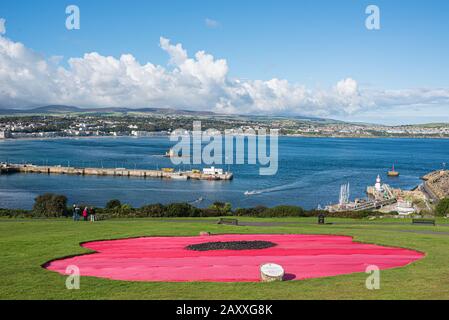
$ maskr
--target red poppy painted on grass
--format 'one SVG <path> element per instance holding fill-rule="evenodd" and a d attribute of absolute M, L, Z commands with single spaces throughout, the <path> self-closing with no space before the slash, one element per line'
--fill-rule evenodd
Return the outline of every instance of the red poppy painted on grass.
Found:
<path fill-rule="evenodd" d="M 422 253 L 416 251 L 354 242 L 352 238 L 347 236 L 307 235 L 262 235 L 250 234 L 248 235 L 226 235 L 187 237 L 148 237 L 84 243 L 83 247 L 96 251 L 96 253 L 83 255 L 52 261 L 46 265 L 46 269 L 65 274 L 66 266 L 73 265 L 79 267 L 81 276 L 90 276 L 117 280 L 136 281 L 159 281 L 176 282 L 199 281 L 222 282 L 247 282 L 260 281 L 260 265 L 267 263 L 276 263 L 284 268 L 287 280 L 297 280 L 333 276 L 366 271 L 368 265 L 376 265 L 380 270 L 405 266 L 424 257 Z M 213 242 L 237 242 L 268 241 L 276 245 L 260 249 L 234 249 L 197 251 L 187 248 L 192 245 Z"/>

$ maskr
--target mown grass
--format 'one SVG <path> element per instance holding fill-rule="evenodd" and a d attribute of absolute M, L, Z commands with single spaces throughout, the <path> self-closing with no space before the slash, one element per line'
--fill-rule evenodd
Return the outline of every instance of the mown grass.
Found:
<path fill-rule="evenodd" d="M 289 222 L 289 224 L 274 226 L 223 226 L 214 224 L 215 219 L 205 219 L 199 222 L 192 219 L 174 219 L 170 221 L 154 219 L 112 220 L 93 223 L 75 222 L 68 220 L 0 220 L 0 299 L 449 299 L 449 226 L 413 226 L 403 222 L 405 224 L 371 222 L 366 220 L 333 220 L 336 224 L 321 226 L 316 225 L 313 219 L 256 219 L 246 218 L 241 220 L 256 222 Z M 81 290 L 67 290 L 65 286 L 65 276 L 43 269 L 41 265 L 50 260 L 69 255 L 85 253 L 89 250 L 80 247 L 78 243 L 95 240 L 142 236 L 187 236 L 196 235 L 201 231 L 209 231 L 215 233 L 281 233 L 336 234 L 354 236 L 357 241 L 410 248 L 425 252 L 427 257 L 408 266 L 381 272 L 381 290 L 370 291 L 365 288 L 366 274 L 362 273 L 326 278 L 276 283 L 156 283 L 114 281 L 90 277 L 81 277 Z M 441 234 L 427 234 L 422 232 L 437 231 Z"/>

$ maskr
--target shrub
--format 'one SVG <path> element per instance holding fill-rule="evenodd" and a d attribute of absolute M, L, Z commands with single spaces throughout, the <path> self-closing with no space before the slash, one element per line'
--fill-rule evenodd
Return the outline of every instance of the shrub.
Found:
<path fill-rule="evenodd" d="M 445 216 L 449 214 L 449 198 L 445 198 L 441 200 L 440 200 L 437 205 L 435 209 L 435 215 L 438 216 Z"/>
<path fill-rule="evenodd" d="M 153 205 L 148 205 L 143 207 L 138 210 L 142 216 L 147 217 L 164 217 L 165 209 L 165 207 L 161 204 L 151 204 Z"/>
<path fill-rule="evenodd" d="M 216 207 L 217 208 L 221 208 L 225 207 L 226 203 L 217 201 L 215 202 L 214 202 L 212 206 Z"/>
<path fill-rule="evenodd" d="M 304 211 L 303 216 L 306 217 L 317 217 L 323 214 L 326 216 L 328 215 L 328 212 L 323 210 L 319 210 L 313 209 L 314 210 L 310 210 Z"/>
<path fill-rule="evenodd" d="M 292 206 L 282 205 L 283 206 L 279 206 L 267 209 L 260 214 L 261 217 L 299 217 L 304 216 L 304 209 L 300 207 L 296 206 Z"/>
<path fill-rule="evenodd" d="M 133 210 L 131 209 L 133 209 L 131 205 L 127 204 L 122 204 L 120 208 L 121 212 L 122 211 L 128 212 Z"/>
<path fill-rule="evenodd" d="M 200 216 L 200 209 L 194 207 L 189 204 L 185 203 L 174 203 L 167 206 L 165 211 L 165 215 L 163 216 L 170 217 L 196 217 Z"/>
<path fill-rule="evenodd" d="M 33 212 L 35 216 L 42 217 L 58 217 L 63 216 L 67 214 L 67 198 L 62 195 L 58 195 L 50 193 L 38 196 L 35 200 L 35 203 L 33 208 Z"/>
<path fill-rule="evenodd" d="M 212 214 L 212 211 L 215 211 L 216 213 L 217 214 L 213 216 L 223 216 L 228 215 L 232 213 L 232 207 L 230 203 L 216 202 L 214 204 L 209 207 L 209 208 L 211 212 L 210 214 Z"/>
<path fill-rule="evenodd" d="M 262 217 L 299 217 L 306 216 L 306 212 L 303 208 L 296 206 L 291 206 L 283 205 L 278 207 L 268 208 L 263 206 L 259 206 L 252 208 L 240 208 L 235 211 L 235 215 L 239 216 Z"/>
<path fill-rule="evenodd" d="M 249 208 L 239 208 L 235 210 L 234 214 L 237 216 L 244 216 L 255 217 L 260 216 L 263 212 L 267 210 L 269 208 L 262 206 L 255 206 L 257 207 Z"/>
<path fill-rule="evenodd" d="M 209 207 L 211 208 L 207 208 L 201 209 L 200 214 L 201 217 L 219 217 L 224 215 L 221 210 L 217 210 L 216 208 Z"/>
<path fill-rule="evenodd" d="M 120 200 L 116 199 L 112 199 L 114 200 L 110 200 L 106 205 L 106 209 L 113 209 L 118 208 L 122 206 Z"/>
<path fill-rule="evenodd" d="M 263 206 L 258 206 L 251 208 L 239 208 L 232 212 L 231 203 L 216 202 L 208 208 L 201 209 L 193 206 L 187 203 L 173 203 L 168 205 L 156 204 L 152 204 L 136 209 L 127 204 L 123 204 L 118 200 L 112 200 L 107 203 L 106 208 L 98 208 L 96 212 L 98 217 L 105 218 L 113 218 L 174 217 L 217 217 L 231 215 L 253 217 L 318 217 L 321 213 L 328 217 L 360 219 L 372 216 L 386 215 L 373 211 L 360 211 L 330 212 L 318 210 L 305 210 L 298 206 L 283 205 L 270 208 Z M 36 201 L 32 212 L 19 210 L 12 210 L 0 209 L 0 217 L 58 217 L 64 215 L 68 211 L 66 207 L 67 203 L 67 199 L 63 196 L 52 194 L 45 194 L 36 198 Z M 438 205 L 436 210 L 440 216 L 449 213 L 449 199 L 443 199 Z M 398 214 L 395 212 L 391 212 L 390 214 Z M 88 205 L 83 205 L 82 208 Z"/>
<path fill-rule="evenodd" d="M 31 212 L 27 210 L 11 209 L 0 209 L 0 217 L 15 218 L 31 218 L 32 216 Z"/>
<path fill-rule="evenodd" d="M 330 212 L 322 210 L 307 210 L 309 211 L 304 211 L 302 214 L 303 217 L 317 217 L 323 213 L 326 217 L 343 218 L 359 219 L 366 218 L 372 216 L 374 216 L 387 215 L 382 213 L 367 210 L 363 211 L 352 211 L 334 212 Z M 394 211 L 388 214 L 393 216 Z"/>

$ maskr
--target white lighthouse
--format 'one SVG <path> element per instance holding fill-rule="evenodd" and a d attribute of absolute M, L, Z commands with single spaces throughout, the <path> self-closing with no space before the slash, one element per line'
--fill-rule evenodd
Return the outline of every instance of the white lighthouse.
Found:
<path fill-rule="evenodd" d="M 378 175 L 376 179 L 375 188 L 376 191 L 381 192 L 383 191 L 383 188 L 382 188 L 380 175 Z"/>

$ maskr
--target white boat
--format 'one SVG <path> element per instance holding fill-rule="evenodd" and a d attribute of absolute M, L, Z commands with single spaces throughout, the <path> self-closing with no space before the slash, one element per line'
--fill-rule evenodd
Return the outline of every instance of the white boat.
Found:
<path fill-rule="evenodd" d="M 170 176 L 171 179 L 176 180 L 180 180 L 184 181 L 188 179 L 188 176 L 180 174 L 174 174 Z"/>
<path fill-rule="evenodd" d="M 223 175 L 224 173 L 223 169 L 216 168 L 212 166 L 213 167 L 208 168 L 204 168 L 203 170 L 203 174 L 206 175 Z"/>
<path fill-rule="evenodd" d="M 255 191 L 247 191 L 243 194 L 246 196 L 255 195 L 260 193 L 256 191 Z"/>

